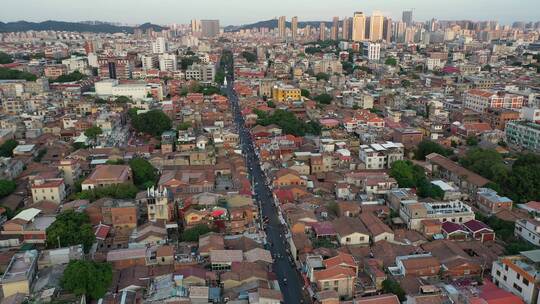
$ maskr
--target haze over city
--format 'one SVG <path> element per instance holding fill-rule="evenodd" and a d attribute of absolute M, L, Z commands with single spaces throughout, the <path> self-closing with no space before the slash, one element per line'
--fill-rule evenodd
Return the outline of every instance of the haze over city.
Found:
<path fill-rule="evenodd" d="M 2 8 L 0 12 L 0 21 L 16 21 L 20 20 L 35 21 L 55 20 L 70 21 L 96 20 L 128 23 L 132 24 L 136 23 L 151 22 L 159 24 L 184 23 L 194 18 L 205 19 L 220 19 L 223 25 L 237 25 L 270 19 L 282 15 L 296 15 L 302 20 L 328 20 L 332 16 L 346 16 L 357 10 L 363 11 L 369 14 L 374 10 L 381 10 L 384 14 L 394 18 L 399 17 L 403 9 L 414 9 L 417 20 L 427 20 L 433 18 L 441 20 L 496 20 L 506 25 L 514 21 L 533 21 L 539 17 L 540 1 L 534 0 L 521 0 L 514 2 L 502 0 L 382 0 L 339 0 L 335 1 L 317 0 L 277 0 L 273 1 L 233 0 L 226 1 L 218 0 L 187 1 L 181 0 L 97 0 L 93 1 L 63 0 L 2 0 Z"/>

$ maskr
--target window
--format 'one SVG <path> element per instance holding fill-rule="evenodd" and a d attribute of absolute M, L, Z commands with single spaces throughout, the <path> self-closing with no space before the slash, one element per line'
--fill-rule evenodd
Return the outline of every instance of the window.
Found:
<path fill-rule="evenodd" d="M 347 243 L 351 242 L 351 238 L 349 237 L 347 237 L 346 240 Z"/>
<path fill-rule="evenodd" d="M 496 272 L 497 277 L 498 276 L 502 275 L 501 274 L 501 273 L 498 269 Z"/>
<path fill-rule="evenodd" d="M 523 278 L 522 281 L 525 286 L 528 286 L 529 285 L 529 281 L 527 279 Z"/>
<path fill-rule="evenodd" d="M 521 276 L 520 275 L 519 273 L 516 273 L 516 278 L 519 280 Z"/>
<path fill-rule="evenodd" d="M 513 284 L 513 288 L 521 293 L 522 292 L 522 288 L 520 286 L 515 283 Z"/>

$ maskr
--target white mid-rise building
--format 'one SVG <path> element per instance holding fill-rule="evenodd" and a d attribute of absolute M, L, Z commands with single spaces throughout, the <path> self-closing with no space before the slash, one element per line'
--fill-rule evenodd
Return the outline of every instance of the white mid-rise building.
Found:
<path fill-rule="evenodd" d="M 363 57 L 370 61 L 376 61 L 380 60 L 380 56 L 381 46 L 379 43 L 365 42 L 362 45 L 362 53 Z"/>
<path fill-rule="evenodd" d="M 540 221 L 533 219 L 520 219 L 516 220 L 514 234 L 519 237 L 523 239 L 536 246 L 540 246 Z"/>
<path fill-rule="evenodd" d="M 359 153 L 360 160 L 364 163 L 366 169 L 374 169 L 374 170 L 390 168 L 393 162 L 398 160 L 402 160 L 404 155 L 404 148 L 403 144 L 399 143 L 389 142 L 379 144 L 361 145 Z"/>
<path fill-rule="evenodd" d="M 158 57 L 154 55 L 144 55 L 142 56 L 141 57 L 142 67 L 144 71 L 149 70 L 156 69 L 158 66 Z"/>
<path fill-rule="evenodd" d="M 207 82 L 211 82 L 214 80 L 215 74 L 215 66 L 212 64 L 203 65 L 199 64 L 195 64 L 186 70 L 186 79 L 189 80 L 194 80 Z"/>
<path fill-rule="evenodd" d="M 177 62 L 177 58 L 175 54 L 161 54 L 159 57 L 159 67 L 161 71 L 176 71 L 178 63 Z"/>
<path fill-rule="evenodd" d="M 143 99 L 147 97 L 149 92 L 151 91 L 151 87 L 145 83 L 141 82 L 125 84 L 119 84 L 117 80 L 111 79 L 107 79 L 95 83 L 95 91 L 98 96 L 106 97 L 115 96 L 113 97 L 124 96 L 129 97 L 132 99 Z"/>
<path fill-rule="evenodd" d="M 512 293 L 522 298 L 525 303 L 530 304 L 535 304 L 539 303 L 539 289 L 538 284 L 540 281 L 540 273 L 537 265 L 540 263 L 540 250 L 523 251 L 518 255 L 501 257 L 497 260 L 493 262 L 491 274 L 493 282 L 499 287 Z"/>
<path fill-rule="evenodd" d="M 152 47 L 153 53 L 158 54 L 162 54 L 167 52 L 168 50 L 167 42 L 165 38 L 163 37 L 159 37 L 153 42 L 152 43 Z"/>

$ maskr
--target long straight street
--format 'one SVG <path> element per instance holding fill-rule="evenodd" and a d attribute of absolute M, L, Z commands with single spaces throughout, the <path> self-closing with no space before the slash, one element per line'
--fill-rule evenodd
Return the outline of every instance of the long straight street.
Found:
<path fill-rule="evenodd" d="M 285 303 L 295 304 L 307 302 L 304 297 L 302 280 L 290 255 L 287 250 L 288 246 L 284 227 L 280 221 L 277 208 L 274 203 L 272 192 L 266 183 L 266 178 L 264 173 L 261 169 L 259 161 L 249 132 L 244 126 L 244 122 L 239 105 L 237 97 L 233 89 L 233 83 L 231 79 L 227 87 L 227 94 L 230 101 L 235 122 L 238 127 L 241 143 L 250 175 L 253 181 L 255 198 L 260 204 L 263 217 L 269 218 L 265 229 L 266 229 L 267 240 L 274 259 L 274 271 L 277 275 L 284 298 Z"/>

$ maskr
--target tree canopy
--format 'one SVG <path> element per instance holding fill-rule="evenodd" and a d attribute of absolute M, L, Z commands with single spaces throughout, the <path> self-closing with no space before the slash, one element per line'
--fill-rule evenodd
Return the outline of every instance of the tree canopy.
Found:
<path fill-rule="evenodd" d="M 297 136 L 303 136 L 307 133 L 315 135 L 320 135 L 321 131 L 321 126 L 316 122 L 305 122 L 300 120 L 291 112 L 280 109 L 277 109 L 270 115 L 262 111 L 255 110 L 254 112 L 258 115 L 257 124 L 265 126 L 272 124 L 280 126 L 285 134 L 291 134 Z"/>
<path fill-rule="evenodd" d="M 184 122 L 180 123 L 177 127 L 177 130 L 183 131 L 188 130 L 191 126 L 192 128 L 192 126 L 191 122 Z"/>
<path fill-rule="evenodd" d="M 37 76 L 31 73 L 20 71 L 18 70 L 1 67 L 0 68 L 0 79 L 23 79 L 29 81 L 35 81 L 37 78 Z"/>
<path fill-rule="evenodd" d="M 301 96 L 309 98 L 310 96 L 310 91 L 306 89 L 301 89 Z"/>
<path fill-rule="evenodd" d="M 8 140 L 1 145 L 0 146 L 0 156 L 5 157 L 12 157 L 14 148 L 18 146 L 18 142 L 12 139 L 11 139 L 9 140 Z"/>
<path fill-rule="evenodd" d="M 98 199 L 107 197 L 117 199 L 129 199 L 135 198 L 137 193 L 139 190 L 136 186 L 129 184 L 117 184 L 108 186 L 95 188 L 90 190 L 85 190 L 71 195 L 71 199 L 85 199 L 90 201 L 94 201 Z"/>
<path fill-rule="evenodd" d="M 12 57 L 8 54 L 3 52 L 0 52 L 0 64 L 8 64 L 13 62 L 13 61 Z"/>
<path fill-rule="evenodd" d="M 244 59 L 249 62 L 256 62 L 257 60 L 257 55 L 251 52 L 247 51 L 243 51 L 241 54 Z"/>
<path fill-rule="evenodd" d="M 529 201 L 537 200 L 540 196 L 540 156 L 535 154 L 520 154 L 511 166 L 505 164 L 503 157 L 499 153 L 492 149 L 473 149 L 468 152 L 465 157 L 460 160 L 460 164 L 486 178 L 494 182 L 489 186 L 496 190 L 501 194 L 509 197 L 516 203 L 525 203 Z"/>
<path fill-rule="evenodd" d="M 16 182 L 15 182 L 11 180 L 0 180 L 0 198 L 7 196 L 12 193 L 16 190 Z"/>
<path fill-rule="evenodd" d="M 190 242 L 194 242 L 198 241 L 199 237 L 212 231 L 212 229 L 207 225 L 203 224 L 199 224 L 191 228 L 184 230 L 181 235 L 181 240 L 184 241 Z"/>
<path fill-rule="evenodd" d="M 172 128 L 172 123 L 170 118 L 164 113 L 160 110 L 151 110 L 147 112 L 137 115 L 132 116 L 132 126 L 139 132 L 145 133 L 154 136 L 160 136 L 164 132 Z"/>
<path fill-rule="evenodd" d="M 397 64 L 397 59 L 392 57 L 389 57 L 385 60 L 385 64 L 391 66 L 396 66 Z"/>
<path fill-rule="evenodd" d="M 418 196 L 423 197 L 430 197 L 436 199 L 442 199 L 444 195 L 443 190 L 438 186 L 430 182 L 427 178 L 424 170 L 421 166 L 413 164 L 411 161 L 405 160 L 400 160 L 393 163 L 391 167 L 390 174 L 391 177 L 395 178 L 401 188 L 416 188 Z"/>
<path fill-rule="evenodd" d="M 72 210 L 68 210 L 59 214 L 54 222 L 46 230 L 47 240 L 47 248 L 53 248 L 70 246 L 82 244 L 85 252 L 89 251 L 92 245 L 95 240 L 95 236 L 88 215 L 85 213 L 76 212 Z"/>
<path fill-rule="evenodd" d="M 157 169 L 152 166 L 147 160 L 140 158 L 133 158 L 129 163 L 131 169 L 133 174 L 133 178 L 134 182 L 139 188 L 146 189 L 154 185 L 157 181 L 158 176 Z"/>
<path fill-rule="evenodd" d="M 318 72 L 315 76 L 317 80 L 323 80 L 328 81 L 330 79 L 330 75 L 329 74 L 320 72 L 319 74 Z"/>
<path fill-rule="evenodd" d="M 87 76 L 83 74 L 78 71 L 74 71 L 74 72 L 64 75 L 62 75 L 51 81 L 54 82 L 62 83 L 73 82 L 78 81 L 86 78 Z"/>
<path fill-rule="evenodd" d="M 423 140 L 423 141 L 419 143 L 414 153 L 414 155 L 415 159 L 420 160 L 425 160 L 426 156 L 432 153 L 437 153 L 444 156 L 449 156 L 453 154 L 452 150 L 444 147 L 437 143 L 430 140 Z"/>
<path fill-rule="evenodd" d="M 102 129 L 98 126 L 95 126 L 95 125 L 85 130 L 84 135 L 94 140 L 96 140 L 98 136 L 102 134 L 103 133 Z"/>
<path fill-rule="evenodd" d="M 113 102 L 117 104 L 124 104 L 132 102 L 131 98 L 130 98 L 126 96 L 120 96 L 116 98 Z"/>
<path fill-rule="evenodd" d="M 97 300 L 103 297 L 112 282 L 113 275 L 111 265 L 107 263 L 101 263 L 93 261 L 81 260 L 71 260 L 67 266 L 63 274 L 61 281 L 61 286 L 66 290 L 73 293 L 78 296 L 85 295 L 93 300 Z"/>
<path fill-rule="evenodd" d="M 384 293 L 388 293 L 395 294 L 399 299 L 402 302 L 406 300 L 406 294 L 402 287 L 401 287 L 399 283 L 391 279 L 387 279 L 382 282 L 382 289 Z"/>
<path fill-rule="evenodd" d="M 318 103 L 327 105 L 330 104 L 333 99 L 333 98 L 331 95 L 324 93 L 314 97 L 313 99 L 318 102 Z"/>

